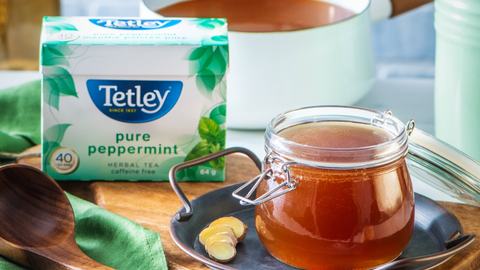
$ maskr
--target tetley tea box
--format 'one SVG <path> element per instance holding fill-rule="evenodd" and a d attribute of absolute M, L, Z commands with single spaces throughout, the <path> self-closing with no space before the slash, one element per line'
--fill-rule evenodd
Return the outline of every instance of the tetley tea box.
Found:
<path fill-rule="evenodd" d="M 174 165 L 215 152 L 225 147 L 226 123 L 226 76 L 228 63 L 227 23 L 222 19 L 161 19 L 63 17 L 44 17 L 41 44 L 41 62 L 43 101 L 43 113 L 42 170 L 56 180 L 144 180 L 167 181 L 170 168 Z M 225 159 L 220 158 L 199 166 L 180 171 L 177 175 L 177 180 L 208 181 L 224 181 Z"/>

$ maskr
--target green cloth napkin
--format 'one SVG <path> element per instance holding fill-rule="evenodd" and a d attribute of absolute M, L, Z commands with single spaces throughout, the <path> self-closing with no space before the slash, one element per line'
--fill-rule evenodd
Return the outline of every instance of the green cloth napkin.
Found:
<path fill-rule="evenodd" d="M 138 269 L 167 269 L 167 265 L 161 242 L 160 234 L 152 231 L 128 219 L 67 193 L 69 199 L 75 214 L 76 230 L 76 239 L 77 243 L 83 252 L 91 258 L 101 263 L 116 269 L 123 269 L 127 270 Z"/>
<path fill-rule="evenodd" d="M 95 260 L 114 269 L 125 270 L 141 269 L 144 270 L 167 269 L 167 265 L 161 243 L 160 235 L 128 219 L 104 209 L 70 194 L 66 193 L 74 211 L 76 226 L 76 241 L 80 248 L 86 255 Z M 0 256 L 0 269 L 18 270 L 22 270 L 26 269 Z"/>
<path fill-rule="evenodd" d="M 40 80 L 36 80 L 16 86 L 4 89 L 0 89 L 0 152 L 13 153 L 19 153 L 30 147 L 37 145 L 41 143 L 41 86 Z"/>
<path fill-rule="evenodd" d="M 132 270 L 137 269 L 145 270 L 168 269 L 162 246 L 160 235 L 128 219 L 72 195 L 67 194 L 75 214 L 76 230 L 76 240 L 82 251 L 91 258 L 101 263 L 116 269 Z M 41 143 L 41 86 L 40 81 L 33 81 L 21 85 L 0 90 L 0 152 L 18 153 Z M 0 256 L 0 269 L 18 270 L 24 268 Z"/>

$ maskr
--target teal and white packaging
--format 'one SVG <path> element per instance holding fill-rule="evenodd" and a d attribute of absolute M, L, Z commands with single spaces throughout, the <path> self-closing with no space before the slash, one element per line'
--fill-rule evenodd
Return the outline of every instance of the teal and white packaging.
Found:
<path fill-rule="evenodd" d="M 226 75 L 228 67 L 228 42 L 226 21 L 222 19 L 170 19 L 107 18 L 69 17 L 44 17 L 41 41 L 42 103 L 42 126 L 43 130 L 42 153 L 42 170 L 56 180 L 146 180 L 161 181 L 168 180 L 168 172 L 173 165 L 215 152 L 225 147 L 226 124 Z M 200 166 L 181 171 L 177 176 L 180 181 L 224 181 L 225 159 L 220 158 Z"/>

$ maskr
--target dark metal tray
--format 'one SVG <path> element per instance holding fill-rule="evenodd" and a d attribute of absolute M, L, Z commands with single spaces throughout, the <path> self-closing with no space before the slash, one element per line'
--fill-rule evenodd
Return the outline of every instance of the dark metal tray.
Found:
<path fill-rule="evenodd" d="M 207 193 L 191 201 L 192 208 L 196 211 L 188 221 L 177 221 L 175 217 L 170 222 L 170 233 L 175 243 L 186 253 L 214 269 L 273 269 L 277 270 L 284 269 L 297 269 L 297 268 L 284 264 L 273 257 L 267 252 L 261 243 L 255 230 L 253 206 L 243 206 L 230 194 L 242 184 L 236 184 Z M 391 265 L 385 265 L 379 269 L 430 269 L 444 262 L 474 241 L 474 235 L 465 235 L 447 244 L 450 239 L 463 235 L 463 229 L 457 218 L 453 214 L 438 203 L 416 193 L 415 227 L 413 237 L 401 256 Z M 203 245 L 199 243 L 198 238 L 200 231 L 216 219 L 224 216 L 234 216 L 242 220 L 249 228 L 245 240 L 237 245 L 237 255 L 231 262 L 224 264 L 218 263 L 210 259 Z M 401 259 L 411 259 L 418 256 L 427 257 L 422 259 L 425 263 L 418 261 L 416 265 L 408 266 L 400 265 Z M 185 212 L 183 206 L 177 213 Z"/>
<path fill-rule="evenodd" d="M 189 202 L 177 184 L 174 176 L 177 171 L 197 164 L 208 159 L 207 157 L 202 160 L 178 165 L 172 169 L 170 180 L 173 188 L 185 205 L 175 214 L 170 223 L 170 232 L 174 241 L 184 252 L 213 269 L 273 269 L 277 270 L 298 269 L 279 261 L 269 254 L 261 243 L 255 230 L 254 215 L 254 206 L 243 206 L 231 194 L 244 183 L 235 184 L 209 192 Z M 462 226 L 456 217 L 447 209 L 438 203 L 419 194 L 415 194 L 415 227 L 412 239 L 400 257 L 394 261 L 374 269 L 400 269 L 404 270 L 423 269 L 431 269 L 443 263 L 475 241 L 476 236 L 471 234 L 464 235 Z M 198 234 L 214 220 L 224 216 L 234 216 L 242 220 L 249 228 L 245 240 L 237 245 L 237 256 L 231 261 L 224 264 L 216 262 L 210 259 L 203 246 L 198 240 Z M 240 149 L 234 149 L 229 152 L 242 152 L 252 158 L 256 164 L 260 166 L 258 159 L 250 152 Z M 223 155 L 221 153 L 213 156 L 213 158 Z"/>

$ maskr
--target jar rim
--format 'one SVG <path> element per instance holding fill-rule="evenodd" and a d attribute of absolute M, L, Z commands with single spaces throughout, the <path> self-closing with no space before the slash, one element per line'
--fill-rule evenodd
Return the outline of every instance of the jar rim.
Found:
<path fill-rule="evenodd" d="M 313 161 L 317 167 L 350 169 L 377 166 L 391 162 L 400 158 L 405 157 L 408 151 L 408 132 L 406 126 L 398 119 L 387 112 L 381 112 L 376 110 L 358 107 L 348 106 L 312 106 L 288 111 L 278 115 L 268 124 L 265 135 L 265 145 L 267 153 L 272 151 L 288 159 L 293 160 L 301 159 L 307 163 Z M 297 143 L 280 136 L 278 133 L 295 125 L 325 121 L 352 122 L 357 123 L 366 124 L 379 128 L 392 134 L 392 138 L 385 142 L 369 146 L 346 148 L 333 148 L 314 146 Z M 323 155 L 328 156 L 334 154 L 337 158 L 325 160 L 315 158 Z M 339 161 L 347 156 L 353 157 L 348 163 Z"/>

